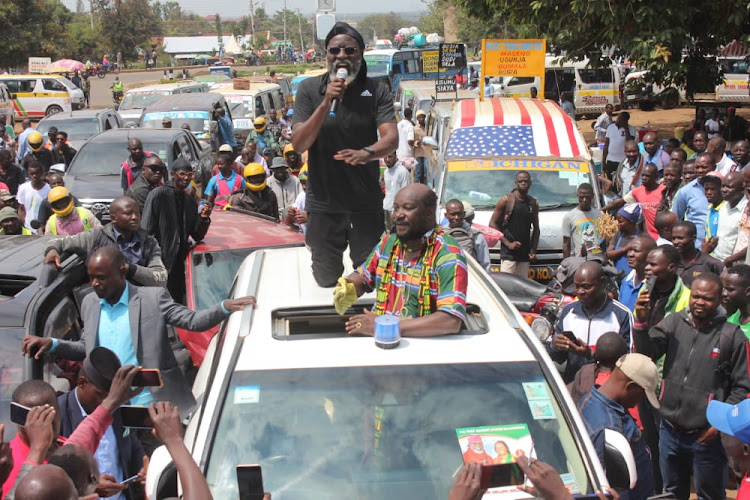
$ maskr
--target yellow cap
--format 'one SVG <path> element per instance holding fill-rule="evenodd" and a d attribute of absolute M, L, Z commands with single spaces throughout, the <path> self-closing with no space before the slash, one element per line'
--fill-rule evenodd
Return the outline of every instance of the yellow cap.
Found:
<path fill-rule="evenodd" d="M 283 154 L 285 155 L 289 152 L 296 152 L 294 148 L 291 143 L 284 147 Z"/>
<path fill-rule="evenodd" d="M 71 214 L 74 208 L 74 201 L 68 189 L 63 186 L 56 186 L 49 191 L 48 196 L 48 201 L 50 204 L 52 211 L 60 217 L 65 217 Z M 70 201 L 63 209 L 57 209 L 54 204 L 57 202 L 66 199 Z"/>

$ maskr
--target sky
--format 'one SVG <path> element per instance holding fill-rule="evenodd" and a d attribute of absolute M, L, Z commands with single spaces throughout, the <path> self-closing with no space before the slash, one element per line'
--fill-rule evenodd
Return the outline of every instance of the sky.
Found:
<path fill-rule="evenodd" d="M 249 0 L 214 0 L 210 2 L 203 0 L 178 0 L 184 11 L 191 11 L 203 16 L 218 13 L 224 18 L 240 17 L 249 13 Z M 398 13 L 405 12 L 426 11 L 426 4 L 421 0 L 381 0 L 376 4 L 381 7 L 378 11 L 384 13 L 391 11 Z M 360 0 L 336 0 L 336 12 L 341 13 L 372 13 L 373 3 Z M 286 0 L 288 10 L 299 10 L 303 13 L 313 13 L 317 7 L 317 0 Z M 282 9 L 285 0 L 253 0 L 256 8 L 264 3 L 266 11 L 272 13 Z M 67 7 L 74 11 L 76 4 L 76 0 L 62 0 Z M 84 0 L 84 4 L 88 6 L 88 0 Z"/>

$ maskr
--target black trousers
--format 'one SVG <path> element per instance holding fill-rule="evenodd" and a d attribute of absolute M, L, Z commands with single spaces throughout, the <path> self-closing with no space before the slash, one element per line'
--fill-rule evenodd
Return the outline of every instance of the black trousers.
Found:
<path fill-rule="evenodd" d="M 383 210 L 373 212 L 361 213 L 336 213 L 308 212 L 308 218 L 306 236 L 306 243 L 310 247 L 312 255 L 312 267 L 313 275 L 318 285 L 322 287 L 333 287 L 344 271 L 343 254 L 348 244 L 350 248 L 350 256 L 355 267 L 363 263 L 380 239 L 384 230 Z"/>
<path fill-rule="evenodd" d="M 181 258 L 177 258 L 173 264 L 168 276 L 167 288 L 175 302 L 186 305 L 186 281 L 185 255 Z"/>

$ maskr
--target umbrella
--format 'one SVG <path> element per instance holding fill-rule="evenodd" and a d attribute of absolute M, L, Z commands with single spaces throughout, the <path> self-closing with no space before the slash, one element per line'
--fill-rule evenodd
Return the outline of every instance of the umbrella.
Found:
<path fill-rule="evenodd" d="M 50 72 L 68 72 L 79 71 L 86 67 L 82 62 L 70 59 L 62 59 L 52 63 Z"/>

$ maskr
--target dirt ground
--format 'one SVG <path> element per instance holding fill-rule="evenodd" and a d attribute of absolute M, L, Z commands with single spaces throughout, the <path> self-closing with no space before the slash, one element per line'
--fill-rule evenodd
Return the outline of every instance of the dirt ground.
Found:
<path fill-rule="evenodd" d="M 657 109 L 650 111 L 642 111 L 638 109 L 627 109 L 631 116 L 630 122 L 635 128 L 644 127 L 650 122 L 651 128 L 657 129 L 659 133 L 658 139 L 668 139 L 674 136 L 674 128 L 678 126 L 684 126 L 688 127 L 695 117 L 695 107 L 680 107 L 671 110 Z M 595 139 L 595 134 L 592 125 L 595 119 L 578 119 L 576 122 L 584 137 L 587 143 L 592 143 Z M 737 108 L 737 114 L 750 121 L 750 108 Z"/>

